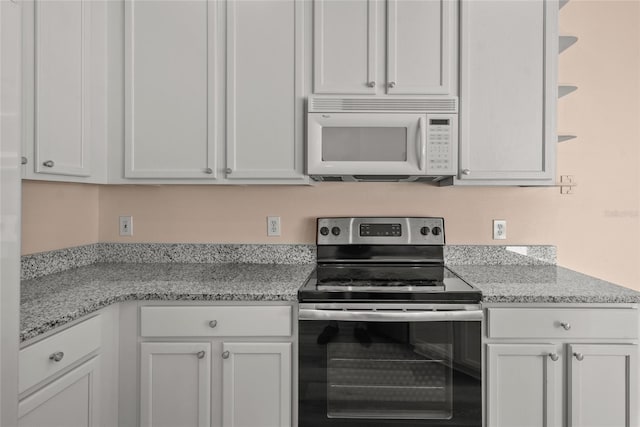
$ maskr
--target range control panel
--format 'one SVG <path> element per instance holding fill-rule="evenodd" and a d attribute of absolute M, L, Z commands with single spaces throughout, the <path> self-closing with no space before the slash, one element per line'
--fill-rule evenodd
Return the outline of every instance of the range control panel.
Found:
<path fill-rule="evenodd" d="M 427 175 L 457 174 L 457 167 L 458 127 L 456 115 L 444 114 L 427 114 L 426 145 Z"/>
<path fill-rule="evenodd" d="M 417 218 L 395 217 L 356 217 L 354 218 L 317 218 L 317 245 L 377 244 L 402 245 L 444 245 L 444 218 L 426 217 Z"/>

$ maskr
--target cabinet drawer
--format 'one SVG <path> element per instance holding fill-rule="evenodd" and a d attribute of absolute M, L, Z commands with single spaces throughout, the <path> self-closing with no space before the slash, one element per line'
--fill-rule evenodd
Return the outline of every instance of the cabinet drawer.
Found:
<path fill-rule="evenodd" d="M 101 324 L 100 316 L 96 316 L 23 349 L 19 352 L 19 389 L 20 393 L 44 380 L 53 374 L 71 365 L 83 357 L 100 347 L 101 339 Z M 53 359 L 54 353 L 62 357 L 57 361 Z"/>
<path fill-rule="evenodd" d="M 611 309 L 565 308 L 561 309 L 549 308 L 489 308 L 488 313 L 488 338 L 573 338 L 638 339 L 638 311 L 634 309 L 623 309 L 619 308 Z"/>
<path fill-rule="evenodd" d="M 155 307 L 141 307 L 141 336 L 149 337 L 160 336 L 291 336 L 291 306 L 227 306 L 205 307 L 200 306 L 188 307 Z"/>

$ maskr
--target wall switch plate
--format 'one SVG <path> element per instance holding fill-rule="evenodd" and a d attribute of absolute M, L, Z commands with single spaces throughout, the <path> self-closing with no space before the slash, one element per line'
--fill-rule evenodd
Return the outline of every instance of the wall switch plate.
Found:
<path fill-rule="evenodd" d="M 503 240 L 507 238 L 507 221 L 505 220 L 493 220 L 493 239 L 496 240 Z"/>
<path fill-rule="evenodd" d="M 281 226 L 280 217 L 278 216 L 268 216 L 267 219 L 267 235 L 270 236 L 280 236 L 281 234 Z"/>
<path fill-rule="evenodd" d="M 120 216 L 119 219 L 119 235 L 122 236 L 131 236 L 133 235 L 133 231 L 132 227 L 133 225 L 132 216 Z"/>

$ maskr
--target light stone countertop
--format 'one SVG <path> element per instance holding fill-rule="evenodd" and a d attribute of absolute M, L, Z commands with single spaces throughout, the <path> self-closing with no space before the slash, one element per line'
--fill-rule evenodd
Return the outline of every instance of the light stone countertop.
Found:
<path fill-rule="evenodd" d="M 482 291 L 483 297 L 482 301 L 486 303 L 640 303 L 640 293 L 636 291 L 562 267 L 551 265 L 451 265 L 447 267 L 467 282 L 475 286 Z"/>
<path fill-rule="evenodd" d="M 84 316 L 114 303 L 132 300 L 207 301 L 296 301 L 298 288 L 303 284 L 316 264 L 230 264 L 136 263 L 99 263 L 23 281 L 21 285 L 20 340 L 24 341 Z"/>
<path fill-rule="evenodd" d="M 27 340 L 114 303 L 133 300 L 197 301 L 297 301 L 297 292 L 314 268 L 316 264 L 254 264 L 232 263 L 204 264 L 180 263 L 99 263 L 22 281 L 21 308 L 21 341 Z M 464 280 L 480 289 L 485 303 L 640 303 L 640 293 L 620 286 L 564 268 L 551 265 L 448 265 L 450 269 Z"/>

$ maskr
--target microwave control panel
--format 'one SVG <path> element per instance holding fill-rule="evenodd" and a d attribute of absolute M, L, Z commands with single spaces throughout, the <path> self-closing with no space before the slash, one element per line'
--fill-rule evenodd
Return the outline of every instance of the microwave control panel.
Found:
<path fill-rule="evenodd" d="M 449 114 L 427 114 L 426 139 L 426 167 L 428 175 L 455 175 L 457 172 L 457 158 L 458 136 L 457 116 Z"/>

